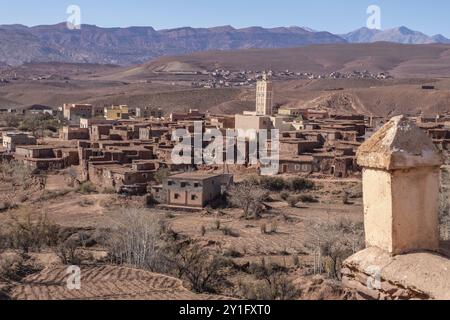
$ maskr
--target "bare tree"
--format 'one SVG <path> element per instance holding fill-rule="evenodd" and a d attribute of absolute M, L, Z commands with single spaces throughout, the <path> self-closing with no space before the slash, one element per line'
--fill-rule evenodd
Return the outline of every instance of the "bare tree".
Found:
<path fill-rule="evenodd" d="M 330 278 L 340 279 L 341 275 L 340 271 L 342 262 L 351 255 L 364 248 L 364 231 L 362 222 L 355 222 L 344 218 L 344 219 L 321 222 L 313 222 L 308 225 L 308 240 L 307 247 L 311 249 L 311 253 L 314 257 L 314 273 L 319 274 L 325 271 Z"/>
<path fill-rule="evenodd" d="M 4 207 L 13 206 L 18 202 L 22 202 L 21 198 L 27 196 L 31 193 L 45 189 L 45 176 L 39 176 L 34 174 L 34 170 L 28 166 L 27 166 L 15 161 L 8 162 L 4 162 L 0 164 L 0 181 L 3 190 L 0 193 L 0 202 Z"/>
<path fill-rule="evenodd" d="M 254 218 L 259 219 L 262 211 L 264 207 L 263 202 L 268 196 L 268 191 L 260 187 L 256 181 L 252 180 L 246 180 L 242 182 L 231 187 L 228 192 L 229 199 L 232 204 L 242 209 L 244 214 L 244 218 L 249 219 Z"/>
<path fill-rule="evenodd" d="M 158 255 L 159 249 L 162 245 L 161 237 L 163 229 L 161 219 L 155 215 L 151 215 L 141 209 L 130 208 L 132 209 L 122 209 L 123 222 L 119 223 L 117 230 L 111 233 L 111 237 L 108 241 L 109 253 L 112 260 L 117 263 L 130 265 L 134 267 L 155 270 L 156 264 L 159 260 Z"/>
<path fill-rule="evenodd" d="M 440 232 L 442 240 L 446 241 L 450 240 L 450 174 L 448 165 L 441 168 L 441 182 L 439 200 L 439 212 Z"/>
<path fill-rule="evenodd" d="M 155 181 L 160 184 L 162 184 L 164 181 L 170 174 L 170 169 L 162 167 L 163 168 L 159 168 L 157 172 L 155 174 Z"/>
<path fill-rule="evenodd" d="M 227 265 L 227 260 L 215 253 L 209 252 L 203 247 L 198 244 L 182 243 L 179 244 L 171 243 L 170 247 L 167 247 L 165 251 L 165 257 L 167 264 L 170 268 L 172 273 L 179 278 L 187 281 L 195 292 L 202 293 L 215 293 L 219 291 L 219 287 L 226 282 L 222 272 Z"/>
<path fill-rule="evenodd" d="M 288 277 L 287 270 L 283 270 L 283 268 L 276 264 L 271 263 L 267 264 L 262 260 L 261 265 L 252 264 L 250 268 L 256 277 L 258 281 L 253 281 L 250 283 L 241 283 L 240 288 L 244 297 L 251 300 L 292 300 L 300 297 L 300 291 L 292 282 Z"/>
<path fill-rule="evenodd" d="M 113 263 L 123 264 L 160 273 L 170 274 L 187 281 L 195 292 L 217 292 L 219 286 L 226 282 L 221 272 L 226 264 L 224 259 L 218 255 L 208 252 L 202 246 L 188 242 L 177 241 L 177 237 L 165 225 L 163 220 L 140 209 L 124 209 L 122 213 L 124 222 L 119 224 L 117 229 L 112 232 L 107 242 L 110 257 Z"/>
<path fill-rule="evenodd" d="M 31 212 L 27 212 L 24 217 L 12 215 L 7 227 L 7 235 L 10 247 L 16 249 L 20 250 L 24 253 L 35 252 L 39 252 L 44 247 L 50 247 L 55 245 L 58 241 L 57 237 L 58 237 L 59 228 L 49 220 L 46 214 L 42 213 L 37 216 L 38 217 L 33 218 Z"/>

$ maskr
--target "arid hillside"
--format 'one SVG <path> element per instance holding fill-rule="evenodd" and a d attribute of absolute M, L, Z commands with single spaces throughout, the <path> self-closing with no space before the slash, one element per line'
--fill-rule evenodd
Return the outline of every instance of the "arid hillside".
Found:
<path fill-rule="evenodd" d="M 132 83 L 116 81 L 78 80 L 57 81 L 45 80 L 41 81 L 16 81 L 0 87 L 0 107 L 25 107 L 37 104 L 47 105 L 56 108 L 66 103 L 89 103 L 100 106 L 111 104 L 127 104 L 131 106 L 151 105 L 161 107 L 167 112 L 187 110 L 193 108 L 220 114 L 233 114 L 255 109 L 254 88 L 214 89 L 196 89 L 184 84 L 167 82 L 143 83 Z M 286 106 L 308 108 L 320 108 L 339 113 L 359 113 L 367 115 L 391 116 L 402 113 L 417 114 L 424 112 L 431 115 L 450 111 L 450 80 L 444 79 L 361 80 L 301 80 L 276 82 L 275 104 Z M 422 90 L 423 84 L 431 84 L 435 86 L 434 90 Z"/>
<path fill-rule="evenodd" d="M 390 116 L 401 114 L 418 114 L 422 112 L 431 115 L 450 111 L 450 81 L 446 79 L 403 79 L 399 80 L 370 81 L 352 80 L 329 80 L 295 81 L 279 84 L 277 92 L 277 102 L 283 105 L 306 108 L 320 108 L 339 113 L 355 113 L 367 115 Z M 434 90 L 425 90 L 421 88 L 424 84 L 436 86 Z M 332 90 L 333 87 L 340 90 Z"/>
<path fill-rule="evenodd" d="M 350 72 L 354 70 L 368 70 L 374 72 L 389 72 L 397 77 L 444 77 L 450 75 L 450 46 L 441 44 L 419 45 L 406 45 L 383 42 L 369 44 L 332 44 L 314 45 L 296 48 L 278 49 L 254 49 L 231 51 L 209 51 L 182 56 L 164 57 L 141 66 L 128 69 L 116 75 L 116 77 L 131 76 L 137 78 L 138 76 L 145 77 L 156 71 L 186 71 L 209 70 L 217 68 L 222 68 L 230 70 L 289 70 L 299 72 L 327 73 L 336 71 L 345 72 Z"/>
<path fill-rule="evenodd" d="M 25 107 L 37 104 L 46 105 L 55 108 L 59 107 L 66 103 L 89 103 L 100 106 L 115 104 L 127 104 L 131 106 L 151 105 L 164 108 L 167 113 L 176 110 L 187 110 L 191 108 L 197 108 L 204 111 L 226 102 L 239 100 L 240 90 L 230 89 L 209 90 L 205 89 L 194 89 L 188 86 L 156 83 L 131 83 L 116 81 L 96 81 L 68 80 L 62 81 L 48 80 L 40 81 L 15 81 L 0 87 L 0 107 Z"/>
<path fill-rule="evenodd" d="M 211 75 L 200 72 L 217 68 L 229 70 L 249 70 L 256 71 L 271 69 L 275 71 L 289 70 L 299 72 L 312 72 L 316 74 L 328 74 L 335 71 L 348 72 L 355 70 L 368 70 L 373 73 L 388 72 L 395 78 L 386 80 L 368 79 L 333 79 L 291 80 L 275 79 L 275 101 L 277 105 L 327 109 L 332 112 L 372 114 L 382 116 L 390 116 L 402 113 L 417 114 L 421 112 L 432 114 L 450 111 L 450 55 L 450 46 L 437 44 L 427 45 L 406 45 L 387 43 L 372 44 L 320 45 L 288 49 L 255 49 L 235 51 L 212 51 L 183 56 L 167 57 L 145 64 L 131 67 L 120 67 L 112 65 L 45 63 L 34 63 L 12 68 L 1 68 L 0 75 L 7 82 L 0 82 L 0 107 L 24 107 L 40 104 L 56 108 L 65 103 L 90 103 L 100 106 L 111 104 L 127 104 L 133 107 L 148 105 L 164 108 L 167 113 L 193 108 L 216 113 L 233 114 L 254 108 L 255 94 L 253 86 L 215 89 L 192 88 L 190 83 L 211 80 Z M 423 90 L 422 85 L 433 85 L 435 90 Z"/>

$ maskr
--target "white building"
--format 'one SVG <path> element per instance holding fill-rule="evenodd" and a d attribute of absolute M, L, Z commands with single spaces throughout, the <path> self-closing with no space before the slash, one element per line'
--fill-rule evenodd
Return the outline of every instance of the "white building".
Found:
<path fill-rule="evenodd" d="M 256 91 L 256 115 L 261 116 L 271 116 L 273 112 L 273 103 L 274 99 L 273 90 L 273 84 L 266 74 L 264 74 L 263 79 L 257 82 Z"/>

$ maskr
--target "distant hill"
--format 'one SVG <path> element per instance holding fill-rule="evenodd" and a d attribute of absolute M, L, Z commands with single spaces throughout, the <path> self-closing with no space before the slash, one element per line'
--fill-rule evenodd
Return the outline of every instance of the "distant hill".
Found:
<path fill-rule="evenodd" d="M 127 69 L 122 69 L 108 75 L 108 79 L 146 79 L 156 72 L 171 71 L 212 70 L 216 68 L 223 68 L 234 71 L 245 70 L 289 70 L 299 72 L 327 73 L 336 71 L 345 72 L 368 70 L 372 72 L 388 72 L 397 77 L 450 77 L 450 45 L 439 44 L 417 45 L 407 45 L 383 42 L 368 44 L 334 44 L 314 45 L 297 48 L 273 49 L 253 49 L 234 51 L 212 51 L 180 56 L 164 57 L 145 64 Z"/>
<path fill-rule="evenodd" d="M 336 35 L 329 32 L 318 31 L 305 27 L 285 27 L 271 28 L 253 27 L 238 29 L 228 26 L 209 28 L 194 28 L 188 27 L 163 30 L 156 30 L 151 27 L 103 28 L 92 25 L 82 25 L 80 30 L 69 30 L 64 23 L 53 25 L 47 25 L 28 27 L 21 25 L 0 25 L 0 63 L 16 66 L 25 63 L 53 62 L 130 65 L 140 64 L 164 56 L 189 54 L 197 52 L 217 50 L 232 50 L 268 48 L 289 48 L 320 44 L 367 43 L 382 41 L 410 44 L 450 43 L 450 40 L 441 35 L 431 36 L 403 27 L 382 31 L 372 30 L 363 28 L 345 35 Z"/>
<path fill-rule="evenodd" d="M 55 25 L 28 27 L 21 25 L 6 25 L 0 26 L 0 62 L 6 63 L 10 65 L 17 65 L 28 62 L 61 62 L 129 65 L 142 63 L 152 59 L 166 55 L 185 54 L 202 51 L 213 50 L 232 50 L 254 48 L 279 48 L 294 47 L 322 43 L 346 43 L 341 37 L 325 32 L 313 32 L 297 27 L 267 29 L 259 27 L 236 29 L 230 26 L 210 28 L 181 28 L 157 31 L 151 27 L 103 28 L 91 25 L 82 25 L 80 30 L 69 30 L 64 23 Z"/>
<path fill-rule="evenodd" d="M 450 43 L 450 40 L 441 35 L 429 36 L 421 32 L 415 31 L 403 26 L 401 27 L 385 30 L 369 29 L 365 27 L 341 36 L 344 39 L 351 43 L 369 43 L 382 41 L 406 44 L 419 44 L 442 43 Z"/>

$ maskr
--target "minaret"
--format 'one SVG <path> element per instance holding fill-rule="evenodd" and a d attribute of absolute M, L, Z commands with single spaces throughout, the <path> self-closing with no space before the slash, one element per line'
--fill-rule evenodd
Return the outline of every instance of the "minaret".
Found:
<path fill-rule="evenodd" d="M 273 112 L 273 84 L 269 77 L 265 72 L 263 75 L 263 79 L 257 82 L 256 93 L 256 114 L 259 116 L 271 116 Z"/>

